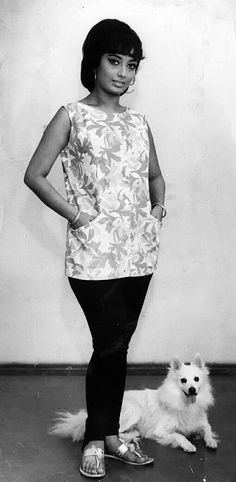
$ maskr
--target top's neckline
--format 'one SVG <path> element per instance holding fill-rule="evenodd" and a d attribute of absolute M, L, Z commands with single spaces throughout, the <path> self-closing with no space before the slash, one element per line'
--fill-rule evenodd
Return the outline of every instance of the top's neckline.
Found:
<path fill-rule="evenodd" d="M 124 107 L 126 108 L 122 111 L 118 112 L 107 112 L 98 107 L 88 104 L 85 103 L 80 101 L 76 101 L 83 106 L 94 109 L 94 110 L 102 113 L 106 115 L 121 115 L 127 112 L 129 109 L 128 107 Z"/>

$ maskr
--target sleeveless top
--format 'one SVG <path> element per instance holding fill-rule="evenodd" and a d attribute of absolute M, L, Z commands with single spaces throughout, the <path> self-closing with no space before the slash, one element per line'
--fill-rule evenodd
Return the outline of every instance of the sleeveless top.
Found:
<path fill-rule="evenodd" d="M 69 116 L 71 125 L 70 138 L 68 143 L 61 153 L 61 157 L 68 203 L 95 217 L 86 225 L 74 230 L 68 223 L 66 245 L 65 272 L 66 276 L 87 280 L 100 280 L 147 275 L 152 273 L 156 267 L 158 254 L 160 223 L 150 214 L 151 206 L 150 202 L 148 174 L 149 166 L 149 148 L 148 125 L 143 115 L 129 108 L 120 113 L 106 113 L 98 108 L 79 102 L 63 105 Z"/>

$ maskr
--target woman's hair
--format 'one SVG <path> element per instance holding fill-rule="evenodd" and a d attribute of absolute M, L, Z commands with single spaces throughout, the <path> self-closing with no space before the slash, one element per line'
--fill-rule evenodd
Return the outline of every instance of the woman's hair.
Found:
<path fill-rule="evenodd" d="M 131 56 L 139 63 L 143 58 L 142 43 L 136 32 L 129 27 L 129 25 L 116 19 L 104 19 L 92 27 L 87 36 L 84 42 L 82 50 L 83 52 L 83 58 L 81 66 L 81 81 L 84 87 L 88 89 L 91 92 L 93 90 L 95 81 L 95 69 L 99 66 L 101 58 L 105 53 L 118 53 Z"/>

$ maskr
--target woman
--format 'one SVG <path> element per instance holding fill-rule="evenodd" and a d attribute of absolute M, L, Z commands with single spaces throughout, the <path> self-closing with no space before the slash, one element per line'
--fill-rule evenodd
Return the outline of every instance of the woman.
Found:
<path fill-rule="evenodd" d="M 61 107 L 47 128 L 30 162 L 25 175 L 25 182 L 46 205 L 68 220 L 66 254 L 66 272 L 70 285 L 84 312 L 91 332 L 94 350 L 86 373 L 86 398 L 88 414 L 82 452 L 81 473 L 88 477 L 101 477 L 105 475 L 104 456 L 104 443 L 107 453 L 125 462 L 140 465 L 151 463 L 152 459 L 143 454 L 139 448 L 132 452 L 132 446 L 121 442 L 118 437 L 120 413 L 125 383 L 127 350 L 132 335 L 135 330 L 151 277 L 157 263 L 158 239 L 162 218 L 166 212 L 164 206 L 165 185 L 158 162 L 151 132 L 143 115 L 119 104 L 120 98 L 134 83 L 139 64 L 143 57 L 141 41 L 135 32 L 126 24 L 117 20 L 106 19 L 98 23 L 90 30 L 84 43 L 81 76 L 82 84 L 90 91 L 89 95 L 80 101 Z M 62 161 L 67 199 L 63 199 L 49 182 L 47 176 L 60 153 Z"/>

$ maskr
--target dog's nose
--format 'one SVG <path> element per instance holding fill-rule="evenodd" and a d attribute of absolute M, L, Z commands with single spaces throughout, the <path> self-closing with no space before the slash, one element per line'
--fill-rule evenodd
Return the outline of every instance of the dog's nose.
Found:
<path fill-rule="evenodd" d="M 195 395 L 196 394 L 196 390 L 195 387 L 190 387 L 189 390 L 189 395 Z"/>

